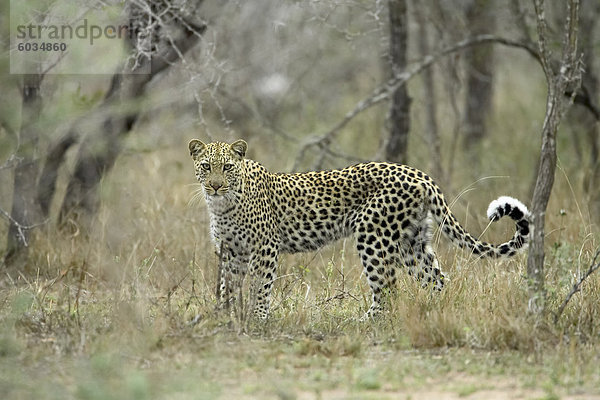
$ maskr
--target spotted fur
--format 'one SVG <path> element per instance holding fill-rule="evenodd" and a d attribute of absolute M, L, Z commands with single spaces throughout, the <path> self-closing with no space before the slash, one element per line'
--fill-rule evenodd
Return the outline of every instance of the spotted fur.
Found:
<path fill-rule="evenodd" d="M 403 267 L 422 284 L 441 290 L 445 281 L 431 244 L 431 229 L 434 221 L 441 226 L 442 232 L 453 242 L 479 256 L 496 258 L 513 255 L 526 244 L 529 231 L 529 210 L 517 200 L 503 196 L 489 205 L 488 216 L 493 222 L 507 215 L 516 222 L 516 233 L 510 241 L 497 245 L 482 242 L 465 231 L 450 210 L 440 189 L 429 176 L 418 170 L 404 165 L 380 162 L 362 163 L 339 170 L 289 174 L 268 172 L 262 165 L 244 157 L 248 146 L 242 139 L 230 144 L 219 142 L 205 144 L 198 140 L 192 140 L 189 145 L 197 180 L 201 183 L 210 216 L 210 230 L 213 241 L 222 251 L 224 270 L 221 281 L 221 302 L 227 303 L 247 272 L 252 277 L 256 304 L 254 311 L 261 319 L 268 316 L 270 292 L 276 275 L 278 255 L 283 252 L 290 253 L 316 250 L 333 241 L 353 234 L 368 283 L 372 291 L 372 302 L 366 317 L 380 310 L 382 290 L 394 286 L 398 268 Z"/>

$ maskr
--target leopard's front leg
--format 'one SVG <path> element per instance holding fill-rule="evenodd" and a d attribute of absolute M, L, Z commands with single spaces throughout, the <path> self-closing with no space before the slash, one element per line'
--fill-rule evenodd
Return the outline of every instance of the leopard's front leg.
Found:
<path fill-rule="evenodd" d="M 220 254 L 219 271 L 220 278 L 218 296 L 218 309 L 229 309 L 231 305 L 235 303 L 236 296 L 241 295 L 242 284 L 247 271 L 248 258 L 230 249 L 226 246 L 222 246 Z"/>
<path fill-rule="evenodd" d="M 255 248 L 250 260 L 249 269 L 252 280 L 250 294 L 250 299 L 253 303 L 253 312 L 256 317 L 263 320 L 268 317 L 270 304 L 270 298 L 273 284 L 276 278 L 278 252 L 279 252 L 277 243 L 274 239 L 265 242 L 262 246 Z"/>

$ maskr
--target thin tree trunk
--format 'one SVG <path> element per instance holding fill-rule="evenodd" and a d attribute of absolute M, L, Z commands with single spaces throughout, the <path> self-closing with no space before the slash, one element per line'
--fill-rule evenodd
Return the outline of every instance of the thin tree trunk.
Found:
<path fill-rule="evenodd" d="M 445 179 L 442 166 L 441 145 L 437 122 L 436 91 L 435 93 L 433 66 L 422 73 L 424 88 L 425 110 L 425 131 L 428 144 L 431 150 L 430 165 L 430 175 L 434 177 L 440 184 L 445 185 Z M 415 11 L 419 28 L 418 33 L 418 45 L 420 56 L 424 57 L 430 54 L 430 49 L 427 25 L 421 8 L 416 6 Z"/>
<path fill-rule="evenodd" d="M 46 157 L 44 165 L 38 182 L 36 194 L 36 202 L 39 204 L 43 217 L 48 218 L 51 204 L 56 188 L 56 182 L 58 178 L 58 171 L 64 160 L 66 153 L 72 145 L 76 143 L 77 139 L 77 134 L 71 129 L 68 134 L 64 137 L 51 148 Z"/>
<path fill-rule="evenodd" d="M 111 87 L 101 106 L 100 114 L 107 114 L 100 117 L 96 130 L 86 136 L 81 145 L 73 174 L 67 186 L 67 191 L 60 210 L 59 220 L 63 220 L 69 213 L 86 214 L 94 213 L 98 205 L 97 187 L 103 177 L 113 166 L 121 150 L 121 140 L 128 133 L 139 116 L 140 112 L 138 102 L 144 92 L 145 86 L 158 74 L 170 66 L 198 42 L 200 34 L 204 32 L 206 26 L 185 22 L 185 34 L 180 38 L 174 41 L 165 53 L 152 59 L 149 74 L 132 74 L 126 75 L 116 74 L 113 78 Z M 45 189 L 48 193 L 53 193 L 55 185 L 48 184 Z M 65 150 L 57 149 L 57 157 L 64 157 Z M 56 177 L 51 171 L 47 171 L 51 176 Z"/>
<path fill-rule="evenodd" d="M 444 187 L 446 191 L 451 192 L 452 178 L 455 165 L 455 160 L 459 157 L 455 157 L 463 130 L 462 126 L 463 120 L 459 105 L 459 92 L 461 79 L 459 75 L 458 64 L 458 57 L 449 57 L 441 61 L 439 71 L 441 78 L 440 82 L 441 86 L 441 91 L 445 97 L 445 102 L 449 108 L 450 117 L 444 119 L 443 130 L 448 132 L 448 143 L 445 148 L 444 154 L 446 161 L 446 166 L 442 168 L 444 179 L 440 182 Z M 453 7 L 453 5 L 442 2 L 436 1 L 431 3 L 431 7 L 425 11 L 421 11 L 430 21 L 429 26 L 433 27 L 433 38 L 432 42 L 439 46 L 445 47 L 448 43 L 456 42 L 462 39 L 462 34 L 458 33 L 459 29 L 448 29 L 448 27 L 456 27 L 457 23 L 455 19 L 455 14 L 448 12 L 448 7 Z M 417 9 L 422 10 L 422 7 L 414 7 Z"/>
<path fill-rule="evenodd" d="M 596 225 L 600 224 L 600 191 L 598 187 L 600 183 L 600 160 L 599 156 L 600 136 L 600 118 L 582 107 L 576 107 L 578 111 L 578 117 L 575 122 L 581 131 L 585 132 L 584 143 L 586 142 L 590 152 L 589 167 L 585 179 L 584 189 L 589 197 L 589 206 L 592 219 Z M 598 67 L 594 59 L 597 55 L 594 50 L 597 43 L 594 36 L 600 14 L 600 4 L 592 1 L 584 1 L 581 6 L 582 10 L 580 18 L 580 32 L 582 56 L 585 69 L 582 79 L 582 89 L 588 96 L 589 101 L 599 100 L 600 84 L 598 78 Z"/>
<path fill-rule="evenodd" d="M 28 245 L 30 233 L 29 227 L 40 222 L 40 213 L 35 201 L 36 183 L 38 171 L 37 146 L 39 134 L 37 124 L 42 106 L 40 88 L 43 77 L 41 74 L 23 75 L 22 92 L 22 113 L 21 118 L 22 122 L 19 137 L 19 145 L 16 152 L 16 156 L 19 160 L 14 172 L 13 199 L 11 213 L 11 222 L 8 233 L 5 260 L 7 264 L 17 259 Z"/>
<path fill-rule="evenodd" d="M 464 131 L 464 145 L 467 151 L 478 145 L 487 133 L 487 121 L 492 109 L 493 88 L 494 54 L 493 46 L 478 46 L 467 50 L 465 54 L 466 66 L 466 89 Z M 495 25 L 495 18 L 493 12 L 489 10 L 491 2 L 484 0 L 475 0 L 466 10 L 467 21 L 472 36 L 493 32 Z"/>
<path fill-rule="evenodd" d="M 557 157 L 556 152 L 556 133 L 559 121 L 558 110 L 560 100 L 556 99 L 556 93 L 553 87 L 549 85 L 548 92 L 548 108 L 542 134 L 542 144 L 540 156 L 539 167 L 532 200 L 532 222 L 531 239 L 529 252 L 527 273 L 528 273 L 530 295 L 529 310 L 535 313 L 542 312 L 545 306 L 544 263 L 545 253 L 544 249 L 545 225 L 545 215 L 554 181 Z"/>
<path fill-rule="evenodd" d="M 409 97 L 406 85 L 402 85 L 393 92 L 389 117 L 390 123 L 390 131 L 389 138 L 385 147 L 385 158 L 390 161 L 406 163 L 407 161 L 408 136 L 410 128 L 410 108 L 411 98 Z M 408 41 L 407 18 L 407 5 L 406 0 L 389 0 L 390 34 L 390 60 L 392 73 L 395 75 L 405 69 L 407 64 L 406 57 Z"/>
<path fill-rule="evenodd" d="M 565 28 L 565 37 L 562 58 L 558 71 L 553 70 L 548 49 L 546 45 L 548 38 L 548 32 L 544 12 L 544 5 L 543 0 L 534 0 L 537 19 L 538 42 L 541 61 L 546 77 L 548 89 L 546 113 L 542 129 L 542 145 L 540 157 L 538 174 L 532 200 L 532 228 L 527 268 L 530 297 L 528 308 L 531 313 L 542 313 L 545 307 L 544 264 L 545 215 L 553 185 L 557 159 L 556 150 L 556 135 L 561 119 L 569 104 L 563 95 L 568 87 L 574 92 L 579 83 L 580 77 L 579 61 L 577 55 L 577 36 L 579 1 L 573 0 L 568 1 Z"/>

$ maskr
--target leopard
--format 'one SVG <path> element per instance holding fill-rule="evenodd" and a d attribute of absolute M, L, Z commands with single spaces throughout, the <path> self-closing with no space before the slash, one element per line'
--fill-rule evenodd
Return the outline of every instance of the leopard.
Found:
<path fill-rule="evenodd" d="M 263 320 L 268 318 L 272 288 L 277 276 L 279 254 L 315 251 L 339 239 L 354 236 L 363 272 L 371 292 L 371 304 L 361 319 L 371 319 L 383 310 L 382 297 L 396 285 L 400 270 L 404 270 L 420 284 L 439 292 L 444 287 L 446 279 L 432 245 L 434 222 L 452 243 L 478 257 L 495 259 L 515 256 L 527 246 L 530 228 L 530 212 L 522 202 L 509 196 L 502 196 L 490 203 L 486 214 L 491 222 L 508 215 L 515 223 L 515 232 L 510 240 L 496 245 L 480 240 L 465 230 L 452 212 L 440 188 L 430 176 L 415 168 L 394 162 L 363 162 L 341 169 L 292 173 L 272 173 L 258 162 L 246 157 L 248 146 L 243 139 L 228 143 L 218 141 L 206 144 L 194 138 L 188 145 L 200 191 L 205 200 L 210 222 L 210 235 L 220 257 L 222 271 L 219 286 L 219 300 L 222 305 L 231 302 L 245 277 L 249 274 L 254 317 Z"/>

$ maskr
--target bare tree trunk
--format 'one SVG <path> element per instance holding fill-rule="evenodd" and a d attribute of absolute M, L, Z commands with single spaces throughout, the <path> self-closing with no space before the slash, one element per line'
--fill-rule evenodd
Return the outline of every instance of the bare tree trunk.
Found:
<path fill-rule="evenodd" d="M 598 190 L 600 183 L 600 160 L 598 156 L 600 144 L 600 132 L 598 127 L 598 123 L 589 126 L 587 130 L 587 139 L 590 150 L 590 157 L 589 170 L 585 178 L 585 190 L 589 197 L 589 204 L 590 214 L 592 219 L 596 225 L 600 225 L 600 190 Z"/>
<path fill-rule="evenodd" d="M 427 141 L 431 149 L 430 166 L 430 175 L 443 185 L 445 184 L 445 177 L 443 173 L 441 150 L 441 145 L 437 122 L 436 91 L 435 93 L 433 67 L 423 70 L 424 97 L 425 101 L 425 130 Z M 415 11 L 418 21 L 419 28 L 418 33 L 418 44 L 420 56 L 424 57 L 430 54 L 430 49 L 427 25 L 421 8 L 416 6 Z"/>
<path fill-rule="evenodd" d="M 456 153 L 463 130 L 463 115 L 461 115 L 459 104 L 459 92 L 461 83 L 458 61 L 459 57 L 448 57 L 441 62 L 439 70 L 440 76 L 441 91 L 444 95 L 450 111 L 450 117 L 445 120 L 443 125 L 443 131 L 448 132 L 448 143 L 445 147 L 444 155 L 446 160 L 446 166 L 442 168 L 444 176 L 444 181 L 441 181 L 446 191 L 451 192 L 452 178 L 455 165 Z M 448 7 L 455 7 L 454 4 L 436 1 L 433 1 L 429 10 L 421 11 L 429 20 L 429 25 L 433 27 L 433 38 L 432 42 L 437 46 L 459 41 L 462 39 L 462 34 L 459 34 L 459 29 L 454 29 L 451 27 L 457 27 L 457 22 L 455 19 L 455 14 L 448 12 Z M 421 10 L 423 7 L 414 7 Z"/>
<path fill-rule="evenodd" d="M 72 130 L 63 138 L 51 148 L 46 157 L 44 165 L 38 182 L 36 194 L 36 202 L 39 204 L 42 215 L 47 218 L 49 216 L 51 203 L 56 189 L 56 182 L 58 178 L 58 171 L 64 160 L 65 155 L 68 150 L 77 140 L 77 134 Z"/>
<path fill-rule="evenodd" d="M 494 59 L 493 45 L 474 47 L 466 51 L 466 89 L 464 131 L 464 147 L 469 150 L 476 146 L 487 133 L 487 121 L 492 110 Z M 495 16 L 489 8 L 491 3 L 486 0 L 474 0 L 466 10 L 466 18 L 472 36 L 493 32 L 495 25 Z"/>
<path fill-rule="evenodd" d="M 114 75 L 111 87 L 100 108 L 97 127 L 92 133 L 85 136 L 81 145 L 73 174 L 67 187 L 67 191 L 60 210 L 61 221 L 71 212 L 89 214 L 97 209 L 98 201 L 96 189 L 102 178 L 113 166 L 121 150 L 121 140 L 131 129 L 140 114 L 138 101 L 144 92 L 145 86 L 158 74 L 170 66 L 198 42 L 199 36 L 207 27 L 203 25 L 198 25 L 185 21 L 185 35 L 171 43 L 167 51 L 152 59 L 149 74 Z M 51 167 L 42 173 L 50 178 L 41 189 L 45 192 L 39 197 L 47 197 L 55 192 L 56 168 L 60 163 L 56 161 L 63 158 L 67 148 L 73 143 L 71 139 L 76 133 L 70 134 L 48 154 L 53 157 L 47 164 Z"/>
<path fill-rule="evenodd" d="M 6 247 L 5 262 L 10 263 L 18 257 L 28 245 L 30 231 L 29 226 L 39 222 L 40 213 L 34 198 L 38 171 L 37 146 L 39 133 L 36 126 L 41 110 L 42 104 L 40 88 L 43 77 L 41 74 L 23 75 L 22 92 L 22 121 L 16 155 L 19 161 L 14 171 L 13 199 L 12 203 L 11 218 Z"/>
<path fill-rule="evenodd" d="M 60 212 L 61 221 L 70 212 L 77 212 L 81 211 L 85 214 L 89 214 L 96 210 L 98 203 L 98 199 L 95 189 L 104 174 L 110 170 L 121 150 L 121 138 L 129 132 L 140 112 L 137 108 L 134 112 L 124 113 L 116 109 L 109 109 L 119 104 L 126 109 L 136 108 L 132 102 L 142 94 L 144 86 L 150 79 L 150 75 L 122 75 L 118 74 L 113 77 L 112 86 L 100 109 L 106 111 L 107 116 L 100 118 L 95 129 L 84 138 L 80 148 L 73 174 L 68 184 L 66 194 Z M 132 90 L 124 90 L 123 80 L 130 85 Z"/>
<path fill-rule="evenodd" d="M 196 24 L 186 20 L 182 13 L 187 12 L 182 8 L 167 6 L 168 12 L 156 13 L 156 7 L 166 6 L 161 3 L 132 3 L 132 12 L 143 12 L 137 16 L 141 25 L 140 32 L 144 29 L 143 23 L 149 24 L 146 28 L 157 29 L 154 33 L 163 35 L 161 45 L 150 60 L 141 61 L 151 68 L 149 74 L 114 75 L 111 87 L 100 107 L 84 117 L 86 122 L 95 121 L 97 125 L 83 139 L 73 177 L 69 183 L 61 211 L 61 217 L 74 208 L 93 211 L 97 206 L 96 187 L 104 173 L 111 169 L 121 149 L 121 137 L 128 132 L 140 113 L 137 103 L 147 84 L 158 74 L 173 64 L 195 45 L 206 28 L 205 24 Z M 44 75 L 24 75 L 23 80 L 22 122 L 18 148 L 14 158 L 19 161 L 15 168 L 12 210 L 10 214 L 0 209 L 0 213 L 10 221 L 5 258 L 5 262 L 10 262 L 28 246 L 30 229 L 48 217 L 51 201 L 54 196 L 58 171 L 63 162 L 68 149 L 80 139 L 79 131 L 76 126 L 48 152 L 41 175 L 42 180 L 38 182 L 39 165 L 37 145 L 39 133 L 37 123 L 41 110 L 40 84 Z M 173 27 L 178 27 L 183 33 L 176 38 L 171 37 L 174 33 Z M 159 24 L 149 22 L 149 15 Z M 158 21 L 162 17 L 166 20 Z M 136 18 L 133 14 L 132 21 Z"/>
<path fill-rule="evenodd" d="M 533 313 L 541 313 L 545 308 L 544 259 L 545 215 L 554 180 L 557 159 L 556 150 L 556 134 L 560 122 L 570 102 L 566 102 L 563 94 L 568 89 L 574 92 L 580 81 L 580 68 L 577 53 L 577 37 L 579 4 L 578 0 L 569 0 L 565 25 L 565 36 L 560 66 L 557 71 L 552 68 L 550 55 L 546 45 L 548 38 L 548 32 L 545 17 L 543 0 L 534 0 L 537 22 L 538 42 L 542 66 L 546 77 L 548 89 L 546 113 L 542 129 L 542 145 L 539 164 L 539 168 L 532 201 L 532 229 L 527 269 L 530 295 L 529 306 L 529 311 Z"/>
<path fill-rule="evenodd" d="M 599 156 L 600 136 L 600 116 L 591 113 L 583 107 L 574 107 L 579 110 L 574 120 L 581 131 L 585 132 L 585 139 L 590 152 L 589 167 L 585 177 L 584 189 L 589 197 L 589 206 L 592 219 L 596 224 L 600 224 L 600 191 L 598 187 L 600 183 L 600 160 Z M 594 61 L 595 54 L 594 49 L 597 44 L 594 39 L 595 30 L 600 13 L 600 3 L 585 1 L 581 4 L 582 12 L 580 17 L 581 47 L 585 69 L 582 79 L 582 91 L 587 94 L 590 102 L 600 99 L 597 95 L 600 91 L 600 83 L 598 79 L 598 67 Z M 592 108 L 597 108 L 596 104 L 592 104 Z"/>
<path fill-rule="evenodd" d="M 390 131 L 389 138 L 385 147 L 385 158 L 390 161 L 406 163 L 407 161 L 408 136 L 410 128 L 410 108 L 411 98 L 409 97 L 406 85 L 401 85 L 393 92 L 389 117 L 390 125 Z M 389 0 L 390 34 L 390 58 L 391 68 L 393 76 L 403 71 L 407 66 L 406 58 L 408 39 L 408 34 L 407 27 L 408 23 L 407 16 L 407 4 L 406 0 Z"/>

